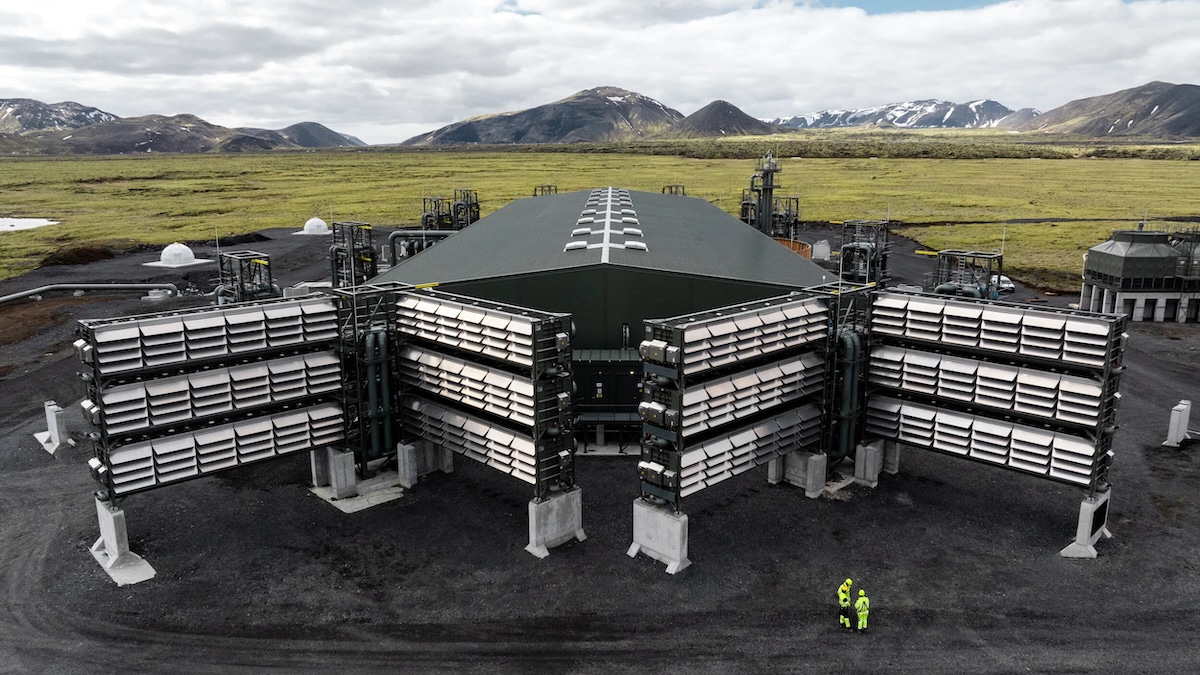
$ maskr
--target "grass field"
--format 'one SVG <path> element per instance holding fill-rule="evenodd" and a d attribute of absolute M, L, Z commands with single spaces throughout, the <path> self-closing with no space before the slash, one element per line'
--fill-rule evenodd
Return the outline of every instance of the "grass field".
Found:
<path fill-rule="evenodd" d="M 757 163 L 752 159 L 703 159 L 667 155 L 606 152 L 401 152 L 374 149 L 354 151 L 56 159 L 7 159 L 0 161 L 0 216 L 54 218 L 62 224 L 35 229 L 0 233 L 0 279 L 35 268 L 45 256 L 65 247 L 86 244 L 113 246 L 211 240 L 214 236 L 277 227 L 299 227 L 311 216 L 386 225 L 418 223 L 424 196 L 450 196 L 455 188 L 475 188 L 485 214 L 532 193 L 535 184 L 555 184 L 563 192 L 610 185 L 658 192 L 664 184 L 683 183 L 689 195 L 704 198 L 734 214 Z M 1006 270 L 1051 287 L 1074 288 L 1084 250 L 1106 239 L 1111 229 L 1131 227 L 1142 218 L 1200 219 L 1200 162 L 1138 159 L 805 159 L 783 156 L 782 195 L 799 195 L 804 220 L 882 219 L 889 214 L 905 233 L 932 248 L 998 249 L 1005 229 Z"/>

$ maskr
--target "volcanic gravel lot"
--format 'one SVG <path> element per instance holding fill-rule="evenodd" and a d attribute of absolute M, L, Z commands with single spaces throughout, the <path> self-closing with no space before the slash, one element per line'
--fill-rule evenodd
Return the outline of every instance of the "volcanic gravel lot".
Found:
<path fill-rule="evenodd" d="M 1162 449 L 1171 405 L 1200 394 L 1200 330 L 1195 326 L 1132 324 L 1112 479 L 1111 539 L 1098 544 L 1099 559 L 1067 560 L 1057 554 L 1074 537 L 1081 490 L 927 451 L 905 449 L 898 476 L 882 475 L 878 488 L 850 487 L 833 498 L 806 499 L 797 487 L 768 485 L 763 468 L 687 499 L 692 566 L 674 577 L 649 558 L 628 559 L 636 481 L 634 457 L 579 456 L 587 540 L 561 546 L 543 561 L 526 554 L 528 486 L 459 457 L 453 474 L 431 474 L 401 499 L 348 516 L 308 493 L 308 455 L 293 456 L 126 498 L 130 545 L 158 570 L 154 580 L 128 587 L 116 586 L 86 551 L 98 536 L 85 426 L 77 404 L 83 393 L 71 344 L 76 319 L 129 315 L 205 302 L 196 298 L 151 305 L 132 295 L 88 295 L 0 305 L 0 576 L 5 606 L 0 615 L 0 672 L 205 672 L 318 671 L 509 672 L 1099 672 L 1194 673 L 1200 665 L 1196 609 L 1200 604 L 1200 474 L 1195 447 Z M 49 283 L 112 281 L 186 281 L 179 273 L 140 267 L 156 254 L 148 251 L 85 265 L 47 268 L 0 283 L 0 295 Z M 270 254 L 281 282 L 325 278 L 327 240 L 270 231 L 267 240 L 242 246 Z M 872 598 L 871 629 L 861 636 L 838 628 L 834 590 L 849 575 Z M 75 446 L 49 456 L 32 437 L 45 426 L 42 404 L 51 398 L 64 406 Z M 929 262 L 896 255 L 897 277 Z M 216 265 L 185 277 L 205 290 Z M 1034 297 L 1022 287 L 1012 299 Z"/>

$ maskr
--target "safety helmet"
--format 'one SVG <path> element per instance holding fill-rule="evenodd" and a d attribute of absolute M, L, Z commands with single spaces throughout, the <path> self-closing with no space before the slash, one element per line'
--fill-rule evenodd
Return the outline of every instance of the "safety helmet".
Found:
<path fill-rule="evenodd" d="M 852 584 L 852 580 L 849 578 L 847 578 L 845 582 L 846 585 L 850 585 Z"/>
<path fill-rule="evenodd" d="M 859 595 L 860 596 L 865 596 L 865 590 L 861 590 L 860 588 Z"/>

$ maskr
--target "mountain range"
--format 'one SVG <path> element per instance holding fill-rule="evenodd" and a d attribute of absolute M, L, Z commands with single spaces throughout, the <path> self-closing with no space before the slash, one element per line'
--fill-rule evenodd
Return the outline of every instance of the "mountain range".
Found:
<path fill-rule="evenodd" d="M 961 104 L 934 98 L 851 110 L 828 110 L 783 118 L 756 120 L 726 101 L 714 101 L 687 117 L 649 97 L 614 87 L 585 90 L 563 100 L 522 111 L 477 117 L 408 139 L 403 145 L 450 145 L 498 143 L 605 142 L 650 138 L 694 138 L 763 135 L 805 129 L 872 126 L 878 128 L 997 128 L 1025 132 L 1049 132 L 1104 137 L 1109 136 L 1200 137 L 1200 86 L 1152 82 L 1142 86 L 1105 95 L 1073 101 L 1045 113 L 1029 108 L 1014 110 L 990 98 Z"/>
<path fill-rule="evenodd" d="M 360 146 L 367 145 L 355 137 L 336 132 L 315 122 L 303 122 L 278 130 L 221 127 L 189 114 L 169 116 L 156 115 L 122 118 L 107 112 L 73 102 L 49 104 L 30 99 L 0 99 L 0 152 L 21 154 L 64 155 L 121 154 L 151 152 L 186 152 L 193 153 Z"/>
<path fill-rule="evenodd" d="M 828 110 L 785 118 L 769 119 L 770 123 L 792 128 L 829 128 L 873 125 L 882 127 L 919 128 L 984 128 L 1013 126 L 1009 120 L 1024 120 L 1038 115 L 1037 111 L 1030 109 L 1015 111 L 993 100 L 979 100 L 961 104 L 935 99 L 927 99 L 852 110 Z"/>
<path fill-rule="evenodd" d="M 610 85 L 584 90 L 560 100 L 524 110 L 480 115 L 405 140 L 405 146 L 495 145 L 629 141 L 639 139 L 706 138 L 737 136 L 760 136 L 806 129 L 870 126 L 877 128 L 1000 128 L 1013 131 L 1077 134 L 1095 138 L 1130 136 L 1177 139 L 1200 138 L 1200 85 L 1155 82 L 1105 95 L 1076 100 L 1043 113 L 1030 108 L 1015 110 L 989 98 L 961 104 L 932 98 L 851 110 L 828 110 L 768 120 L 754 119 L 729 102 L 717 100 L 686 116 L 650 97 Z M 243 152 L 304 148 L 325 148 L 367 145 L 360 140 L 311 121 L 278 130 L 221 127 L 189 114 L 124 118 L 74 102 L 47 104 L 30 99 L 0 99 L 0 153 L 46 155 L 122 154 L 148 152 Z"/>

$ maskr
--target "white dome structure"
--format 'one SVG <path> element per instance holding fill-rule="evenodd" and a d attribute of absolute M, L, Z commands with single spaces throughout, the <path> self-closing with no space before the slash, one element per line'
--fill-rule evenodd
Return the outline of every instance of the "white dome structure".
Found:
<path fill-rule="evenodd" d="M 325 221 L 317 217 L 313 217 L 306 222 L 302 231 L 292 233 L 298 235 L 308 235 L 327 236 L 331 234 L 331 230 Z"/>
<path fill-rule="evenodd" d="M 212 262 L 207 259 L 198 259 L 189 246 L 176 242 L 165 247 L 161 253 L 159 261 L 143 264 L 146 266 L 170 268 L 187 267 Z"/>
<path fill-rule="evenodd" d="M 160 256 L 160 262 L 164 264 L 181 265 L 195 263 L 196 257 L 193 251 L 186 245 L 179 243 L 174 243 L 164 248 Z"/>

